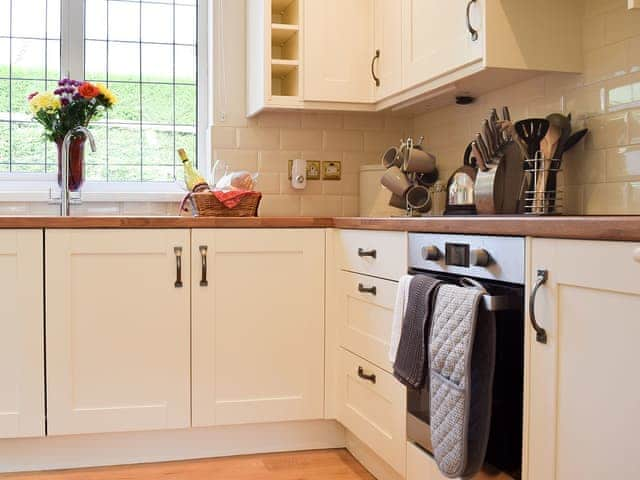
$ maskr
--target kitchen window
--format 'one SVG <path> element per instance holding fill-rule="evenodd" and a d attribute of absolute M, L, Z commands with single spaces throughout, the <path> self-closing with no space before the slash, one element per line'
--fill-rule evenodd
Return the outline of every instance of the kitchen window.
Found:
<path fill-rule="evenodd" d="M 26 96 L 31 92 L 55 89 L 59 78 L 64 76 L 107 84 L 120 100 L 113 110 L 90 126 L 98 143 L 98 152 L 85 154 L 87 184 L 125 182 L 129 185 L 157 182 L 172 183 L 181 179 L 181 164 L 175 152 L 177 148 L 185 148 L 196 162 L 199 156 L 204 157 L 207 120 L 206 0 L 0 0 L 0 176 L 6 179 L 52 179 L 57 169 L 56 147 L 42 139 L 42 128 L 29 118 Z"/>

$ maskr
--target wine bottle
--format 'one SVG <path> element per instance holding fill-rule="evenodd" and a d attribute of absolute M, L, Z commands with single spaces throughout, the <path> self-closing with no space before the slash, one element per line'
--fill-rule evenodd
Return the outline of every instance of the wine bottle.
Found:
<path fill-rule="evenodd" d="M 183 164 L 184 172 L 184 179 L 187 189 L 194 192 L 207 189 L 209 188 L 207 182 L 193 165 L 186 152 L 183 148 L 176 150 Z"/>

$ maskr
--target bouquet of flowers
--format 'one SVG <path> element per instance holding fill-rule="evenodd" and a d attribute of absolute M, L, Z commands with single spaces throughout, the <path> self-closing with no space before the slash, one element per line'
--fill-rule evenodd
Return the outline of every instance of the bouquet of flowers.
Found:
<path fill-rule="evenodd" d="M 61 173 L 63 140 L 68 132 L 79 126 L 87 127 L 91 121 L 99 117 L 117 103 L 117 98 L 105 85 L 98 83 L 85 82 L 64 78 L 58 82 L 57 88 L 51 92 L 34 92 L 28 96 L 29 107 L 34 119 L 45 128 L 45 138 L 56 143 L 58 156 L 58 184 L 62 185 Z M 68 155 L 69 181 L 68 187 L 70 191 L 78 191 L 84 182 L 84 136 L 71 138 Z"/>
<path fill-rule="evenodd" d="M 99 117 L 103 112 L 113 107 L 118 102 L 115 96 L 104 84 L 85 82 L 65 78 L 58 82 L 58 87 L 52 92 L 35 92 L 29 95 L 28 100 L 30 109 L 34 119 L 44 127 L 46 138 L 57 143 L 62 141 L 67 132 L 78 126 L 87 127 L 92 120 Z"/>

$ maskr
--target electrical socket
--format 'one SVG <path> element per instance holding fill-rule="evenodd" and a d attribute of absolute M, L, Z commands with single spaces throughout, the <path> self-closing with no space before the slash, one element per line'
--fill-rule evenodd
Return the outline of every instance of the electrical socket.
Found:
<path fill-rule="evenodd" d="M 306 166 L 306 176 L 308 181 L 313 180 L 321 180 L 321 162 L 316 160 L 305 160 Z M 292 174 L 293 161 L 291 158 L 288 162 L 288 179 L 291 180 Z"/>
<path fill-rule="evenodd" d="M 341 161 L 322 161 L 322 180 L 341 180 Z"/>

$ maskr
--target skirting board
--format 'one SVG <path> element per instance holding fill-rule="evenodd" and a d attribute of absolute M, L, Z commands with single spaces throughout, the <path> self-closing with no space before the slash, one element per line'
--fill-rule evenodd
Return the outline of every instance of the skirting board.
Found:
<path fill-rule="evenodd" d="M 345 447 L 345 432 L 343 427 L 335 421 L 320 420 L 311 421 L 201 428 L 183 430 L 103 434 L 21 439 L 0 440 L 0 473 L 9 472 L 62 469 L 157 462 L 274 452 L 338 448 Z"/>
<path fill-rule="evenodd" d="M 378 480 L 402 480 L 405 478 L 397 472 L 359 439 L 349 431 L 346 431 L 346 449 Z"/>

